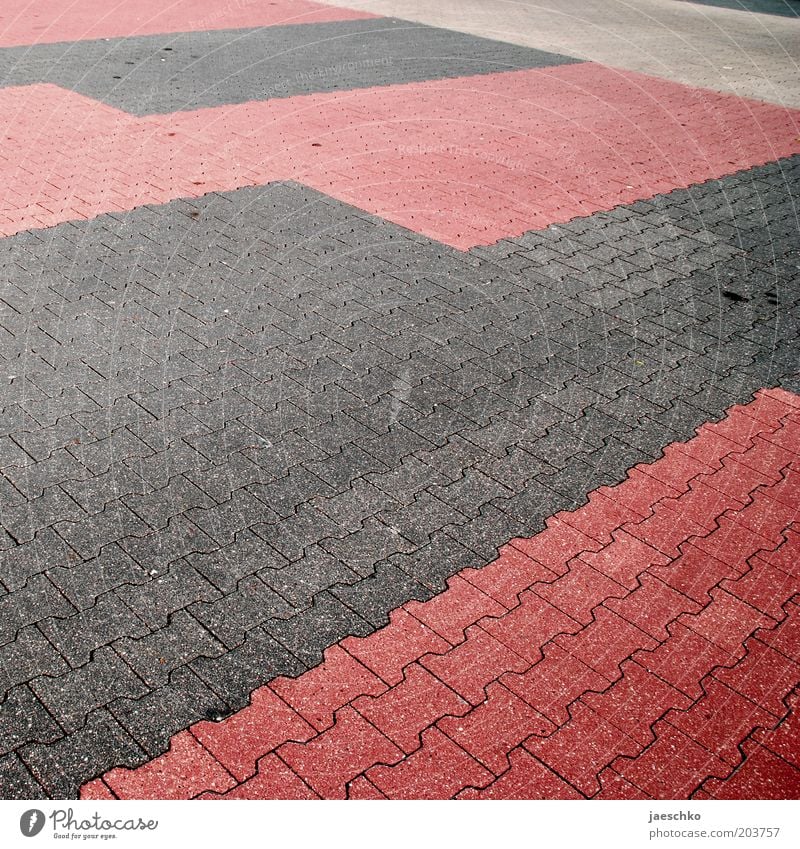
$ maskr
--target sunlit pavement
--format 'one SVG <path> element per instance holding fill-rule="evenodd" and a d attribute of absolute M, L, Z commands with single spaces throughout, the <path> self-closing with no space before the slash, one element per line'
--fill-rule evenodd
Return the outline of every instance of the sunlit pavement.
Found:
<path fill-rule="evenodd" d="M 350 8 L 305 1 L 12 0 L 0 9 L 0 795 L 5 798 L 797 798 L 800 793 L 800 607 L 798 318 L 800 298 L 796 188 L 800 165 L 800 24 L 796 4 L 774 0 L 540 2 L 359 0 Z"/>

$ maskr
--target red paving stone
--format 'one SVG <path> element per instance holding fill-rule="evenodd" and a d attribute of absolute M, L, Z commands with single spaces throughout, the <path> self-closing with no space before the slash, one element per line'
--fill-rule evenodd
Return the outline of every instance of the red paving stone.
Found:
<path fill-rule="evenodd" d="M 428 653 L 442 654 L 451 648 L 450 644 L 421 622 L 402 609 L 393 612 L 390 617 L 390 624 L 366 638 L 349 637 L 342 642 L 342 647 L 390 685 L 398 684 L 403 679 L 405 667 Z"/>
<path fill-rule="evenodd" d="M 231 800 L 245 799 L 303 800 L 320 798 L 293 770 L 274 754 L 268 754 L 259 762 L 258 773 L 229 791 L 223 796 L 210 792 L 201 794 L 198 798 L 205 799 L 219 799 L 223 798 Z"/>
<path fill-rule="evenodd" d="M 256 772 L 257 762 L 263 755 L 289 739 L 303 741 L 315 735 L 315 729 L 303 717 L 284 702 L 269 688 L 261 688 L 253 693 L 250 705 L 229 718 L 229 722 L 219 723 L 204 721 L 192 726 L 191 732 L 204 747 L 210 752 L 241 782 Z M 325 701 L 320 693 L 320 703 Z"/>
<path fill-rule="evenodd" d="M 798 114 L 780 107 L 708 91 L 591 63 L 574 64 L 464 78 L 295 97 L 139 118 L 47 83 L 0 90 L 4 129 L 0 152 L 0 174 L 10 206 L 0 221 L 0 233 L 7 234 L 152 203 L 280 180 L 294 180 L 444 243 L 465 249 L 725 175 L 796 152 Z M 711 432 L 692 450 L 698 459 L 732 445 L 728 436 Z M 479 151 L 510 148 L 523 151 L 513 166 L 485 160 Z M 565 135 L 570 138 L 570 156 L 563 156 L 560 146 Z M 457 152 L 450 145 L 454 137 L 461 140 Z"/>
<path fill-rule="evenodd" d="M 800 770 L 767 749 L 752 743 L 744 746 L 746 758 L 737 770 L 725 780 L 707 780 L 701 788 L 710 798 L 721 799 L 800 799 Z"/>
<path fill-rule="evenodd" d="M 218 798 L 577 798 L 790 798 L 798 795 L 796 693 L 799 677 L 798 535 L 790 530 L 794 514 L 769 493 L 785 479 L 784 466 L 765 468 L 763 444 L 791 443 L 781 435 L 798 401 L 794 395 L 760 392 L 752 405 L 734 409 L 725 424 L 726 442 L 699 429 L 704 468 L 679 462 L 687 481 L 669 473 L 670 485 L 632 522 L 629 510 L 608 510 L 609 527 L 599 526 L 595 499 L 570 515 L 562 514 L 535 538 L 514 541 L 484 572 L 470 568 L 450 580 L 448 589 L 427 603 L 411 603 L 393 614 L 389 625 L 366 638 L 349 638 L 327 652 L 325 663 L 294 680 L 282 679 L 254 693 L 251 706 L 219 723 L 202 722 L 176 737 L 168 753 L 135 770 L 117 769 L 83 787 L 83 798 L 191 797 Z M 673 559 L 637 538 L 634 533 L 669 502 L 674 514 L 684 497 L 694 521 L 683 525 L 684 541 L 673 539 Z M 709 491 L 724 494 L 729 461 L 746 462 L 753 451 L 763 473 L 752 478 L 747 501 L 709 496 Z M 714 537 L 707 527 L 723 528 L 737 528 L 735 543 L 706 551 L 695 546 Z M 750 508 L 763 511 L 768 506 L 770 537 L 762 536 L 760 519 L 738 520 Z M 693 456 L 691 442 L 664 457 Z M 716 469 L 718 491 L 705 485 L 709 467 Z M 613 500 L 615 487 L 604 487 L 603 498 Z M 632 475 L 638 482 L 648 467 L 639 467 Z"/>
<path fill-rule="evenodd" d="M 621 776 L 650 797 L 657 799 L 686 799 L 707 776 L 725 777 L 730 774 L 732 768 L 713 752 L 701 746 L 666 722 L 658 722 L 654 727 L 656 740 L 639 755 L 633 758 L 623 757 L 614 762 L 613 767 Z"/>
<path fill-rule="evenodd" d="M 492 683 L 487 688 L 487 700 L 464 717 L 445 716 L 436 725 L 477 760 L 498 776 L 509 768 L 508 753 L 530 735 L 544 736 L 556 730 L 554 724 L 523 701 L 500 683 Z"/>
<path fill-rule="evenodd" d="M 653 738 L 652 726 L 668 709 L 686 710 L 691 704 L 691 699 L 674 687 L 646 670 L 634 661 L 627 661 L 621 665 L 622 676 L 603 692 L 583 694 L 578 703 L 586 705 L 596 714 L 643 746 L 650 743 Z"/>
<path fill-rule="evenodd" d="M 335 710 L 358 696 L 365 694 L 378 695 L 387 689 L 383 681 L 339 646 L 333 646 L 325 652 L 325 658 L 322 664 L 296 679 L 279 678 L 270 684 L 270 688 L 317 730 L 321 731 L 333 724 Z"/>
<path fill-rule="evenodd" d="M 213 0 L 138 0 L 134 4 L 124 0 L 6 0 L 0 8 L 0 47 L 177 32 L 216 30 L 298 23 L 310 23 L 371 17 L 368 13 L 322 5 L 304 0 L 270 0 L 266 3 L 255 0 L 225 3 Z"/>
<path fill-rule="evenodd" d="M 583 798 L 577 790 L 524 749 L 516 748 L 509 755 L 510 767 L 503 775 L 481 790 L 470 788 L 461 792 L 457 798 L 477 800 L 573 799 Z"/>
<path fill-rule="evenodd" d="M 752 735 L 753 741 L 768 749 L 796 768 L 800 769 L 800 715 L 796 709 L 800 700 L 800 691 L 796 691 L 786 700 L 791 712 L 775 727 L 771 729 L 758 729 Z"/>
<path fill-rule="evenodd" d="M 580 511 L 558 514 L 556 518 L 576 528 L 584 534 L 606 544 L 611 541 L 610 528 L 615 528 L 627 521 L 633 521 L 641 517 L 636 511 L 596 491 L 589 495 L 587 504 Z"/>
<path fill-rule="evenodd" d="M 346 799 L 346 784 L 375 763 L 393 763 L 403 759 L 403 752 L 352 708 L 346 706 L 337 714 L 337 722 L 330 731 L 314 738 L 307 744 L 287 743 L 278 750 L 278 755 L 323 798 Z"/>
<path fill-rule="evenodd" d="M 557 574 L 528 556 L 512 545 L 503 545 L 500 550 L 500 556 L 494 561 L 481 569 L 466 569 L 460 574 L 463 578 L 510 610 L 518 605 L 520 593 L 534 585 L 539 586 L 556 578 Z"/>
<path fill-rule="evenodd" d="M 236 787 L 236 779 L 187 730 L 174 737 L 168 752 L 135 770 L 113 769 L 103 779 L 118 798 L 142 798 L 175 799 L 188 798 L 206 791 L 222 792 Z"/>
<path fill-rule="evenodd" d="M 404 609 L 437 633 L 452 645 L 463 642 L 465 629 L 485 616 L 498 617 L 508 613 L 508 609 L 461 577 L 455 575 L 448 583 L 448 589 L 424 604 L 414 601 L 405 605 Z"/>

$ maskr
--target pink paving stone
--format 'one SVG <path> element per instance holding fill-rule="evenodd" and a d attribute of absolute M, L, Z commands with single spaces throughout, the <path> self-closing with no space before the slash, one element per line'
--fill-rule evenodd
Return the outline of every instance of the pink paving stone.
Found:
<path fill-rule="evenodd" d="M 773 726 L 776 718 L 752 701 L 710 677 L 705 682 L 705 693 L 697 702 L 686 710 L 670 711 L 666 716 L 666 720 L 701 745 L 714 752 L 722 759 L 736 766 L 742 761 L 739 745 L 757 726 Z"/>
<path fill-rule="evenodd" d="M 580 702 L 643 746 L 649 744 L 653 740 L 652 725 L 671 708 L 684 709 L 691 705 L 691 701 L 686 695 L 658 677 L 648 672 L 635 661 L 627 661 L 621 665 L 622 677 L 607 689 L 599 693 L 590 692 L 581 696 Z"/>
<path fill-rule="evenodd" d="M 600 791 L 597 775 L 619 755 L 634 755 L 641 751 L 642 745 L 583 704 L 579 703 L 573 706 L 570 719 L 552 734 L 543 738 L 532 736 L 524 744 L 526 749 L 562 776 L 582 793 L 589 797 Z"/>
<path fill-rule="evenodd" d="M 794 154 L 797 114 L 781 107 L 709 91 L 703 92 L 675 83 L 589 63 L 246 103 L 138 119 L 47 84 L 5 89 L 0 94 L 5 133 L 0 148 L 0 176 L 10 195 L 26 199 L 23 207 L 9 212 L 0 226 L 4 234 L 178 197 L 195 197 L 211 191 L 292 179 L 405 227 L 462 250 L 695 183 Z M 512 169 L 480 159 L 478 146 L 518 150 L 519 167 Z M 454 136 L 464 141 L 458 152 L 435 157 L 423 152 Z M 706 448 L 713 453 L 738 444 L 715 436 Z M 566 131 L 571 139 L 570 156 L 564 158 L 557 146 Z M 542 157 L 548 159 L 548 178 L 542 177 Z M 643 165 L 631 171 L 633 157 Z"/>
<path fill-rule="evenodd" d="M 711 591 L 713 602 L 697 614 L 685 614 L 679 617 L 677 622 L 684 625 L 703 638 L 729 652 L 738 652 L 748 637 L 761 627 L 769 627 L 775 625 L 775 620 L 722 589 L 716 588 Z"/>
<path fill-rule="evenodd" d="M 684 613 L 697 613 L 700 609 L 700 605 L 689 597 L 675 590 L 657 578 L 644 573 L 641 578 L 641 586 L 621 599 L 611 597 L 603 602 L 604 606 L 618 614 L 624 619 L 659 641 L 667 640 L 668 636 L 667 625 Z"/>
<path fill-rule="evenodd" d="M 295 679 L 277 678 L 268 686 L 319 732 L 333 724 L 335 712 L 358 696 L 379 694 L 387 689 L 386 684 L 366 667 L 339 646 L 333 646 L 325 651 L 323 663 Z"/>
<path fill-rule="evenodd" d="M 353 780 L 348 786 L 347 798 L 353 800 L 384 800 L 388 798 L 363 775 Z"/>
<path fill-rule="evenodd" d="M 199 799 L 223 800 L 254 799 L 296 800 L 319 799 L 318 795 L 311 790 L 289 767 L 274 754 L 269 754 L 260 760 L 257 773 L 246 781 L 238 785 L 223 795 L 208 793 L 201 795 Z"/>
<path fill-rule="evenodd" d="M 752 736 L 753 741 L 767 748 L 795 767 L 800 769 L 800 713 L 796 712 L 800 699 L 800 689 L 794 691 L 786 700 L 790 711 L 784 719 L 773 728 L 756 730 Z"/>
<path fill-rule="evenodd" d="M 657 565 L 650 568 L 648 572 L 676 590 L 704 606 L 711 602 L 710 590 L 726 578 L 735 578 L 741 575 L 741 570 L 717 559 L 707 552 L 697 548 L 691 543 L 687 543 L 682 548 L 679 556 L 666 565 Z"/>
<path fill-rule="evenodd" d="M 767 749 L 749 742 L 744 748 L 747 757 L 738 769 L 725 780 L 707 780 L 702 787 L 713 799 L 761 799 L 794 800 L 800 798 L 800 770 Z"/>
<path fill-rule="evenodd" d="M 103 777 L 105 781 L 119 799 L 187 799 L 206 791 L 223 792 L 235 786 L 235 779 L 187 730 L 174 737 L 167 753 L 134 770 L 119 768 L 112 770 Z"/>
<path fill-rule="evenodd" d="M 329 21 L 373 17 L 367 13 L 327 6 L 303 0 L 241 0 L 234 2 L 210 0 L 138 0 L 134 3 L 123 0 L 5 0 L 0 10 L 0 47 L 175 32 L 201 31 Z"/>
<path fill-rule="evenodd" d="M 500 642 L 531 663 L 538 661 L 542 656 L 542 646 L 559 634 L 574 634 L 580 629 L 581 623 L 540 596 L 532 592 L 525 592 L 520 597 L 520 605 L 505 616 L 498 619 L 487 619 L 480 624 L 482 628 Z"/>
<path fill-rule="evenodd" d="M 509 768 L 508 752 L 531 735 L 544 736 L 556 730 L 552 722 L 532 708 L 500 683 L 492 683 L 487 688 L 487 700 L 464 717 L 446 717 L 437 721 L 437 727 L 472 756 L 498 776 Z"/>
<path fill-rule="evenodd" d="M 264 687 L 253 692 L 250 705 L 221 722 L 202 721 L 191 727 L 192 733 L 240 782 L 254 774 L 259 758 L 288 740 L 306 740 L 314 735 L 315 729 L 304 720 L 302 716 L 283 701 L 270 688 Z"/>
<path fill-rule="evenodd" d="M 513 799 L 527 800 L 546 799 L 578 799 L 583 798 L 578 791 L 523 748 L 516 748 L 508 755 L 512 767 L 499 778 L 482 790 L 471 788 L 460 793 L 457 798 L 470 800 Z"/>
<path fill-rule="evenodd" d="M 336 724 L 324 733 L 312 739 L 308 744 L 287 743 L 277 751 L 282 760 L 324 799 L 345 799 L 348 783 L 364 770 L 377 763 L 394 763 L 402 759 L 403 753 L 386 737 L 351 708 L 345 707 L 337 715 Z"/>
<path fill-rule="evenodd" d="M 654 727 L 656 740 L 636 758 L 621 757 L 614 762 L 612 768 L 626 780 L 654 798 L 667 800 L 685 798 L 708 776 L 727 777 L 732 770 L 731 766 L 664 721 Z"/>
<path fill-rule="evenodd" d="M 599 552 L 585 552 L 580 555 L 580 559 L 615 582 L 631 590 L 638 586 L 638 575 L 655 565 L 663 565 L 670 562 L 670 558 L 640 539 L 623 530 L 615 532 L 613 542 Z"/>

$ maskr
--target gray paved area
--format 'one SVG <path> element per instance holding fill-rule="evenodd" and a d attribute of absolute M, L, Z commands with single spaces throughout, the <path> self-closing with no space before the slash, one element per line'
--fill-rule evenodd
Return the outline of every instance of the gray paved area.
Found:
<path fill-rule="evenodd" d="M 67 88 L 130 113 L 143 115 L 323 92 L 557 65 L 580 60 L 452 31 L 389 18 L 382 18 L 303 25 L 299 24 L 242 30 L 224 30 L 70 42 L 0 49 L 0 87 L 48 83 Z"/>

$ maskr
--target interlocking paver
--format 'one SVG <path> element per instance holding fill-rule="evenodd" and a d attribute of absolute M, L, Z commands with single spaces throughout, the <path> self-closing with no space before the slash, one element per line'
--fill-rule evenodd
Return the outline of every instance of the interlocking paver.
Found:
<path fill-rule="evenodd" d="M 303 742 L 289 742 L 296 731 L 286 728 L 282 747 L 280 729 L 266 741 L 252 731 L 255 704 L 217 726 L 201 724 L 223 742 L 220 756 L 234 765 L 243 797 L 269 785 L 267 776 L 250 778 L 258 758 L 278 746 L 277 754 L 323 796 L 340 796 L 355 777 L 350 798 L 480 796 L 480 789 L 496 783 L 491 797 L 538 777 L 554 794 L 625 798 L 692 794 L 711 776 L 725 781 L 739 766 L 742 741 L 760 728 L 784 721 L 798 665 L 782 651 L 784 636 L 772 647 L 765 641 L 794 631 L 793 585 L 787 584 L 775 617 L 765 616 L 719 586 L 783 572 L 754 555 L 735 582 L 719 576 L 697 602 L 647 572 L 669 568 L 648 546 L 637 546 L 631 558 L 639 567 L 635 586 L 610 597 L 601 581 L 589 621 L 574 620 L 529 590 L 551 589 L 565 579 L 530 578 L 529 589 L 515 595 L 510 610 L 457 576 L 446 591 L 426 602 L 409 604 L 397 612 L 387 628 L 361 640 L 347 639 L 343 646 L 364 659 L 366 666 L 338 647 L 327 653 L 325 663 L 294 680 L 279 680 L 271 687 L 310 721 Z M 710 515 L 737 515 L 751 504 L 704 498 L 692 507 L 702 526 Z M 588 539 L 581 533 L 555 536 L 570 569 Z M 597 524 L 598 537 L 618 543 L 612 531 L 629 517 L 609 510 L 606 530 Z M 545 539 L 583 511 L 581 507 L 540 534 Z M 528 610 L 537 629 L 529 634 L 516 620 Z M 238 726 L 249 741 L 239 761 L 235 741 Z M 661 493 L 666 500 L 693 499 L 693 481 L 678 498 Z M 524 760 L 513 752 L 520 743 L 538 760 Z M 573 604 L 586 611 L 587 597 L 574 592 Z M 780 786 L 791 786 L 791 777 L 773 769 Z M 508 651 L 491 633 L 513 644 L 518 652 Z M 386 657 L 393 646 L 404 647 L 402 656 Z M 686 476 L 698 472 L 678 461 Z M 569 610 L 570 592 L 565 592 L 561 604 Z M 571 539 L 573 558 L 569 560 L 566 541 Z M 730 604 L 744 605 L 731 617 Z M 370 663 L 384 680 L 367 671 Z M 767 590 L 783 586 L 765 581 Z"/>
<path fill-rule="evenodd" d="M 0 104 L 9 118 L 0 154 L 3 189 L 0 248 L 0 613 L 0 781 L 10 795 L 76 795 L 121 795 L 341 797 L 702 794 L 745 792 L 765 769 L 791 784 L 755 731 L 766 713 L 773 727 L 785 723 L 796 662 L 794 522 L 797 506 L 797 332 L 796 113 L 770 102 L 745 101 L 718 81 L 701 89 L 614 67 L 553 44 L 517 45 L 405 21 L 290 0 L 266 8 L 187 6 L 96 14 L 96 0 L 40 6 L 41 28 L 0 17 Z M 731 721 L 696 732 L 692 719 L 730 690 Z M 683 752 L 672 771 L 654 778 L 647 766 L 677 747 Z M 267 712 L 302 719 L 263 725 Z"/>

